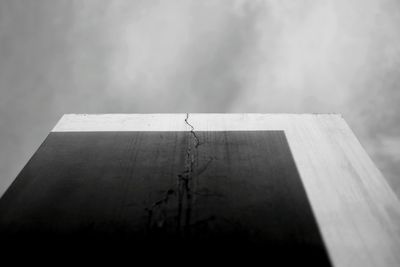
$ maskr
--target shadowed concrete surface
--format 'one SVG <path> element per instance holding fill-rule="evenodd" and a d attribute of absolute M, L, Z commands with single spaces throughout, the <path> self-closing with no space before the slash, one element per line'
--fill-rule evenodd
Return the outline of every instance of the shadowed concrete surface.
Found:
<path fill-rule="evenodd" d="M 156 255 L 154 251 L 167 251 L 182 250 L 186 252 L 203 251 L 202 257 L 207 257 L 216 251 L 220 254 L 238 252 L 241 256 L 254 255 L 262 256 L 266 262 L 330 266 L 329 259 L 305 191 L 283 131 L 187 131 L 183 132 L 52 132 L 38 150 L 0 201 L 0 234 L 12 244 L 52 244 L 61 248 L 82 246 L 89 243 L 89 247 L 107 247 L 109 253 L 118 248 Z M 230 254 L 231 260 L 236 254 Z"/>

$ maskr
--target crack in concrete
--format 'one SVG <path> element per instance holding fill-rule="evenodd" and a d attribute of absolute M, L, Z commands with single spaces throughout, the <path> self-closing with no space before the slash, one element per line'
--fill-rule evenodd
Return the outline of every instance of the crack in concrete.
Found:
<path fill-rule="evenodd" d="M 193 136 L 194 137 L 196 142 L 195 147 L 196 148 L 198 148 L 201 144 L 199 139 L 196 133 L 195 132 L 194 126 L 188 122 L 189 117 L 189 113 L 186 113 L 185 123 L 191 128 L 190 132 Z"/>
<path fill-rule="evenodd" d="M 146 210 L 148 214 L 147 231 L 150 231 L 151 229 L 153 219 L 154 211 L 158 208 L 162 208 L 162 206 L 167 204 L 171 196 L 175 194 L 175 192 L 173 189 L 169 189 L 163 198 L 153 203 L 153 205 L 149 208 L 144 209 Z M 160 218 L 157 223 L 159 226 L 161 221 L 161 226 L 166 220 L 167 215 L 166 213 L 162 213 L 164 218 L 160 220 Z"/>
<path fill-rule="evenodd" d="M 202 145 L 193 125 L 189 121 L 189 113 L 186 113 L 185 122 L 190 128 L 190 133 L 193 138 L 189 138 L 188 142 L 188 146 L 186 150 L 185 169 L 177 175 L 177 190 L 171 189 L 168 190 L 163 198 L 153 203 L 152 207 L 145 209 L 148 213 L 148 219 L 147 226 L 149 233 L 154 224 L 159 227 L 163 227 L 168 218 L 166 212 L 161 212 L 161 216 L 158 218 L 154 218 L 154 210 L 159 209 L 164 210 L 171 196 L 177 196 L 177 213 L 175 217 L 176 223 L 176 229 L 178 236 L 188 238 L 190 235 L 191 229 L 194 225 L 203 224 L 208 221 L 214 220 L 215 216 L 211 216 L 212 219 L 207 219 L 192 223 L 192 212 L 195 199 L 195 196 L 212 197 L 221 197 L 216 194 L 210 194 L 210 192 L 197 192 L 194 188 L 196 184 L 193 183 L 194 178 L 198 177 L 205 172 L 214 159 L 212 156 L 200 169 L 199 167 L 197 171 L 193 170 L 197 160 L 198 149 L 200 145 Z M 193 147 L 193 143 L 192 139 L 194 139 L 194 150 Z"/>

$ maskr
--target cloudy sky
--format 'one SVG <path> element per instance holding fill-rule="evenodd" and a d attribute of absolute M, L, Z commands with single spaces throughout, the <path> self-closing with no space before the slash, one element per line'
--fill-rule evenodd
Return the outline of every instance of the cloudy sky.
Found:
<path fill-rule="evenodd" d="M 318 113 L 333 112 L 342 113 L 366 149 L 394 189 L 400 195 L 400 89 L 400 2 L 396 0 L 188 0 L 175 1 L 135 0 L 35 0 L 0 0 L 0 195 L 6 189 L 58 120 L 65 113 L 204 112 L 275 112 Z"/>

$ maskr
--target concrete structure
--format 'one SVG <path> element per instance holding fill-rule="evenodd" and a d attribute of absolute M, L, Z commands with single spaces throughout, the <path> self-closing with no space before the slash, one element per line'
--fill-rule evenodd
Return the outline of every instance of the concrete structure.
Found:
<path fill-rule="evenodd" d="M 324 266 L 400 266 L 400 202 L 340 115 L 331 114 L 122 114 L 104 115 L 65 115 L 56 126 L 8 190 L 0 201 L 0 233 L 11 240 L 41 239 L 85 242 L 93 240 L 147 244 L 151 247 L 162 245 L 175 246 L 183 245 L 227 248 L 244 247 L 293 263 Z"/>

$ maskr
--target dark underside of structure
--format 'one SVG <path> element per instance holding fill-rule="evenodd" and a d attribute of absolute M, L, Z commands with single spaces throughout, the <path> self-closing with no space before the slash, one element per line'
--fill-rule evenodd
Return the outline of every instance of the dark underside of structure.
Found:
<path fill-rule="evenodd" d="M 132 255 L 143 253 L 156 256 L 156 252 L 200 254 L 204 257 L 210 254 L 259 256 L 268 261 L 272 259 L 288 263 L 321 266 L 330 266 L 329 260 L 314 216 L 283 131 L 230 131 L 224 132 L 57 132 L 51 133 L 19 175 L 0 201 L 0 234 L 6 243 L 12 245 L 28 244 L 33 248 L 45 245 L 55 250 L 69 248 L 104 248 L 110 253 L 114 250 L 128 250 Z"/>

